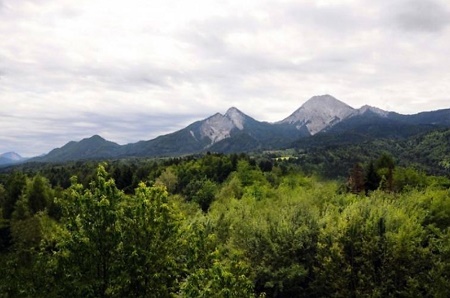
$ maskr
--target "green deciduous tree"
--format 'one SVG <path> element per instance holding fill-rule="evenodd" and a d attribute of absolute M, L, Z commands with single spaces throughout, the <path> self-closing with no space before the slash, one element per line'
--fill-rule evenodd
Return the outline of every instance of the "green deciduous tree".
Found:
<path fill-rule="evenodd" d="M 217 190 L 217 185 L 212 181 L 206 178 L 202 179 L 195 179 L 190 182 L 186 187 L 184 191 L 183 191 L 186 197 L 186 200 L 198 203 L 201 208 L 205 213 L 209 208 L 212 202 L 214 201 Z"/>
<path fill-rule="evenodd" d="M 156 180 L 155 183 L 157 185 L 164 185 L 169 193 L 175 193 L 176 189 L 177 189 L 178 179 L 177 175 L 173 168 L 169 167 L 167 167 Z"/>
<path fill-rule="evenodd" d="M 218 227 L 213 223 L 202 216 L 200 219 L 195 218 L 185 229 L 186 249 L 185 256 L 186 272 L 186 276 L 181 284 L 180 291 L 180 297 L 253 297 L 253 284 L 250 278 L 251 271 L 248 264 L 237 251 L 231 251 L 223 246 L 218 240 L 214 232 Z"/>
<path fill-rule="evenodd" d="M 60 245 L 61 250 L 59 254 L 63 273 L 62 294 L 89 297 L 105 297 L 114 295 L 114 282 L 117 275 L 116 269 L 118 258 L 118 253 L 117 249 L 121 240 L 118 228 L 118 206 L 124 195 L 117 189 L 113 180 L 109 178 L 103 166 L 99 166 L 96 177 L 87 189 L 73 180 L 65 202 L 63 223 L 68 232 L 66 237 Z"/>
<path fill-rule="evenodd" d="M 122 297 L 167 297 L 177 291 L 177 278 L 181 275 L 183 268 L 181 249 L 182 243 L 182 238 L 180 226 L 182 218 L 180 214 L 168 199 L 168 194 L 164 186 L 148 187 L 142 182 L 135 191 L 135 195 L 127 198 L 120 213 L 119 228 L 121 236 L 119 245 L 117 249 L 120 262 L 116 270 L 118 270 L 117 293 Z"/>
<path fill-rule="evenodd" d="M 422 296 L 425 290 L 423 285 L 430 283 L 429 275 L 431 254 L 429 249 L 423 246 L 425 239 L 425 231 L 421 223 L 423 219 L 423 214 L 404 202 L 398 204 L 390 196 L 382 192 L 374 192 L 370 198 L 363 198 L 348 205 L 340 212 L 330 206 L 322 219 L 322 227 L 318 247 L 315 287 L 318 296 L 361 297 L 370 296 L 385 297 L 390 295 L 412 297 Z"/>
<path fill-rule="evenodd" d="M 164 186 L 148 187 L 142 182 L 135 191 L 135 195 L 127 196 L 117 189 L 113 180 L 109 178 L 103 166 L 100 166 L 96 177 L 87 189 L 74 181 L 68 192 L 64 208 L 64 216 L 62 220 L 67 231 L 65 236 L 58 245 L 59 271 L 62 276 L 60 294 L 91 297 L 167 297 L 177 292 L 179 277 L 183 271 L 180 261 L 181 241 L 180 226 L 182 218 L 175 208 L 168 200 L 168 194 Z"/>

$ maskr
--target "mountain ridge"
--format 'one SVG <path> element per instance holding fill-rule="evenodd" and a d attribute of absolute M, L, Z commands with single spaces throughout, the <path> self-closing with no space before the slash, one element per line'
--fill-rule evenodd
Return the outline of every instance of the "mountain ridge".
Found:
<path fill-rule="evenodd" d="M 226 153 L 276 149 L 294 147 L 300 142 L 309 142 L 307 137 L 325 134 L 325 138 L 332 138 L 339 134 L 365 139 L 376 137 L 401 138 L 417 132 L 422 132 L 435 127 L 450 127 L 450 109 L 425 112 L 411 115 L 404 115 L 365 105 L 358 109 L 352 107 L 330 95 L 326 94 L 312 97 L 286 118 L 280 121 L 272 123 L 259 121 L 247 115 L 235 107 L 230 107 L 225 114 L 217 113 L 209 117 L 194 122 L 184 128 L 174 132 L 159 136 L 154 139 L 121 145 L 108 141 L 97 135 L 83 139 L 78 142 L 70 142 L 60 148 L 54 149 L 44 156 L 34 158 L 30 161 L 47 162 L 55 162 L 84 159 L 100 159 L 134 157 L 178 156 L 199 153 L 209 151 Z"/>

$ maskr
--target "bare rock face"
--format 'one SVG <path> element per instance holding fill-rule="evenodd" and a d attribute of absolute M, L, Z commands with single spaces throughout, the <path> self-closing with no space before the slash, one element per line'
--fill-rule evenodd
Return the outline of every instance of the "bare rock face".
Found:
<path fill-rule="evenodd" d="M 389 113 L 389 112 L 383 110 L 376 107 L 374 107 L 367 105 L 365 105 L 358 109 L 358 113 L 361 115 L 366 114 L 364 113 L 370 112 L 374 114 L 384 118 L 388 117 Z"/>
<path fill-rule="evenodd" d="M 229 119 L 234 125 L 234 126 L 240 130 L 244 129 L 244 125 L 245 119 L 249 116 L 247 116 L 235 107 L 232 107 L 226 112 L 225 117 Z"/>
<path fill-rule="evenodd" d="M 358 113 L 357 110 L 329 95 L 323 95 L 321 96 L 314 96 L 306 102 L 303 105 L 287 118 L 279 122 L 280 123 L 294 124 L 298 130 L 306 126 L 307 130 L 313 135 L 342 121 Z"/>
<path fill-rule="evenodd" d="M 245 119 L 248 117 L 236 108 L 232 107 L 227 111 L 225 115 L 218 113 L 208 118 L 204 121 L 200 127 L 200 134 L 201 138 L 206 137 L 211 140 L 211 145 L 218 142 L 231 136 L 231 131 L 235 129 L 243 130 L 244 128 Z M 191 133 L 193 136 L 194 134 L 192 131 Z"/>

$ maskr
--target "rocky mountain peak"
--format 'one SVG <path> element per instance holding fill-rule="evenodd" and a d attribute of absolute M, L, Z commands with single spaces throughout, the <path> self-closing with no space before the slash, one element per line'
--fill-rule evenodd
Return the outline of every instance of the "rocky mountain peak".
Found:
<path fill-rule="evenodd" d="M 247 116 L 235 107 L 231 107 L 230 110 L 229 108 L 224 116 L 231 120 L 234 125 L 240 130 L 242 130 L 244 127 L 244 123 L 245 119 Z"/>
<path fill-rule="evenodd" d="M 206 137 L 211 140 L 211 144 L 215 143 L 226 138 L 230 137 L 230 132 L 235 126 L 232 120 L 228 117 L 223 115 L 217 112 L 216 114 L 204 120 L 200 127 L 200 134 L 201 138 Z"/>
<path fill-rule="evenodd" d="M 366 113 L 369 112 L 370 112 L 382 117 L 388 117 L 389 112 L 386 111 L 372 106 L 366 105 L 365 105 L 358 109 L 358 113 L 361 115 Z"/>
<path fill-rule="evenodd" d="M 288 117 L 280 122 L 281 123 L 295 124 L 298 129 L 307 128 L 311 135 L 313 135 L 355 114 L 356 110 L 339 100 L 329 95 L 323 95 L 319 96 L 315 96 L 311 98 L 292 114 Z"/>
<path fill-rule="evenodd" d="M 344 117 L 354 112 L 353 108 L 341 101 L 329 95 L 322 95 L 320 96 L 315 96 L 311 98 L 302 105 L 301 109 L 307 110 L 311 112 L 333 115 Z"/>
<path fill-rule="evenodd" d="M 211 144 L 218 142 L 231 136 L 231 131 L 235 129 L 242 130 L 244 129 L 244 124 L 247 117 L 245 114 L 235 107 L 230 107 L 224 115 L 217 113 L 203 121 L 200 127 L 200 136 L 209 138 L 211 140 Z"/>

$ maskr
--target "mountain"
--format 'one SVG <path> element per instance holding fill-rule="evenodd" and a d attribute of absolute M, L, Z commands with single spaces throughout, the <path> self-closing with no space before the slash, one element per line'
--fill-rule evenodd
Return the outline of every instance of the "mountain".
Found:
<path fill-rule="evenodd" d="M 6 152 L 8 153 L 1 154 L 0 157 L 0 166 L 15 164 L 22 162 L 26 160 L 26 158 L 24 158 L 18 154 L 14 152 Z"/>
<path fill-rule="evenodd" d="M 200 153 L 209 151 L 213 152 L 232 153 L 291 148 L 311 148 L 319 146 L 332 146 L 340 144 L 358 144 L 379 139 L 399 140 L 440 128 L 450 127 L 450 109 L 427 112 L 411 115 L 402 115 L 366 105 L 357 110 L 330 95 L 313 96 L 288 117 L 275 123 L 261 122 L 256 120 L 234 107 L 227 110 L 225 114 L 217 113 L 207 118 L 195 122 L 180 130 L 150 140 L 127 144 L 122 146 L 104 139 L 98 135 L 76 142 L 70 142 L 62 147 L 53 150 L 45 156 L 34 158 L 30 161 L 49 162 L 62 162 L 71 160 L 120 158 L 133 157 L 150 157 L 177 156 Z"/>
<path fill-rule="evenodd" d="M 330 95 L 322 95 L 318 96 L 314 96 L 307 101 L 298 109 L 288 117 L 278 122 L 278 124 L 286 124 L 297 127 L 295 129 L 306 129 L 311 136 L 321 132 L 330 130 L 334 126 L 354 118 L 371 118 L 375 117 L 381 121 L 390 117 L 391 113 L 378 108 L 367 105 L 365 105 L 358 109 L 354 109 L 345 103 L 337 99 Z"/>
<path fill-rule="evenodd" d="M 212 116 L 200 121 L 195 122 L 185 128 L 173 133 L 158 137 L 152 140 L 125 145 L 122 151 L 122 156 L 169 156 L 190 154 L 208 151 L 224 152 L 225 153 L 249 151 L 264 148 L 272 148 L 290 144 L 293 140 L 306 135 L 305 132 L 281 125 L 275 125 L 265 122 L 260 122 L 245 114 L 233 106 L 224 115 L 217 113 Z"/>
<path fill-rule="evenodd" d="M 62 162 L 74 160 L 101 159 L 117 157 L 121 146 L 113 142 L 108 141 L 97 135 L 91 136 L 93 137 L 83 139 L 78 142 L 72 141 L 63 146 L 64 147 L 54 149 L 46 155 L 30 159 L 30 161 L 45 162 Z"/>
<path fill-rule="evenodd" d="M 384 118 L 386 118 L 389 116 L 390 112 L 385 111 L 376 107 L 374 107 L 367 105 L 365 105 L 358 109 L 358 115 L 370 115 L 370 114 Z"/>
<path fill-rule="evenodd" d="M 298 129 L 307 129 L 311 135 L 313 135 L 338 123 L 356 114 L 356 110 L 344 103 L 329 95 L 324 95 L 320 96 L 314 96 L 306 102 L 298 109 L 288 117 L 278 123 L 283 124 L 288 124 L 293 125 Z"/>
<path fill-rule="evenodd" d="M 376 138 L 397 138 L 401 139 L 442 127 L 450 127 L 450 109 L 418 113 L 413 115 L 404 115 L 393 112 L 385 111 L 376 107 L 365 105 L 358 109 L 353 108 L 333 97 L 329 95 L 313 96 L 297 110 L 285 119 L 279 122 L 293 126 L 298 129 L 307 129 L 311 136 L 319 136 L 311 138 L 298 140 L 294 143 L 294 147 L 303 146 L 314 146 L 318 144 L 329 143 L 352 143 L 370 140 Z"/>

